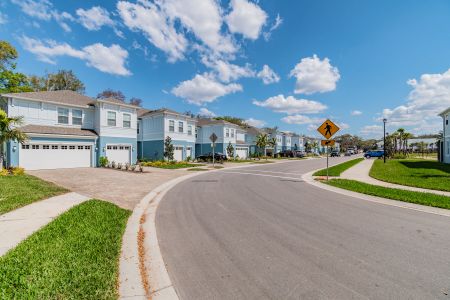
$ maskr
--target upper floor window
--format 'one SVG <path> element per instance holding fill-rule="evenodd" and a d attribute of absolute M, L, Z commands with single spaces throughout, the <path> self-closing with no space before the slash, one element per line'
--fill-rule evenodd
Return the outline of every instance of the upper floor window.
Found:
<path fill-rule="evenodd" d="M 231 137 L 234 138 L 235 134 L 235 130 L 233 129 L 231 129 Z"/>
<path fill-rule="evenodd" d="M 178 132 L 183 133 L 184 131 L 184 123 L 181 121 L 179 121 L 178 124 Z"/>
<path fill-rule="evenodd" d="M 192 135 L 192 125 L 188 125 L 188 135 Z"/>
<path fill-rule="evenodd" d="M 195 138 L 199 137 L 198 136 L 198 129 L 196 126 L 195 131 Z"/>
<path fill-rule="evenodd" d="M 107 116 L 107 125 L 110 126 L 116 126 L 116 112 L 110 111 L 108 111 Z"/>
<path fill-rule="evenodd" d="M 229 130 L 230 129 L 226 128 L 226 137 L 229 137 L 230 133 L 229 135 Z"/>
<path fill-rule="evenodd" d="M 169 132 L 174 132 L 174 125 L 175 127 L 174 123 L 175 124 L 174 120 L 169 120 Z"/>
<path fill-rule="evenodd" d="M 131 115 L 129 114 L 123 114 L 123 127 L 126 128 L 130 128 L 131 126 Z"/>
<path fill-rule="evenodd" d="M 58 123 L 63 124 L 68 124 L 69 122 L 69 109 L 65 108 L 58 108 Z"/>
<path fill-rule="evenodd" d="M 140 130 L 140 129 L 139 126 L 140 128 L 139 122 L 138 120 L 137 125 L 137 134 L 139 134 Z"/>
<path fill-rule="evenodd" d="M 74 109 L 72 111 L 72 124 L 75 125 L 82 125 L 82 110 Z"/>

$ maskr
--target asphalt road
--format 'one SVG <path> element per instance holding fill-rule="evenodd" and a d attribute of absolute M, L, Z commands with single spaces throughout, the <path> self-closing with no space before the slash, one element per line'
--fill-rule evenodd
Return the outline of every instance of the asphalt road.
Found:
<path fill-rule="evenodd" d="M 324 159 L 315 159 L 278 164 L 258 165 L 242 169 L 228 170 L 201 175 L 177 185 L 166 195 L 157 211 L 157 232 L 163 257 L 175 288 L 181 299 L 450 299 L 450 218 L 366 201 L 326 191 L 301 181 L 301 174 L 324 166 Z M 348 158 L 333 158 L 332 162 L 339 162 Z"/>

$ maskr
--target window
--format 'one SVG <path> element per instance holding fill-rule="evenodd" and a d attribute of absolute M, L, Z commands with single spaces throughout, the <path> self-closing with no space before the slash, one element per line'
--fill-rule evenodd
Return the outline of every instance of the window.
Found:
<path fill-rule="evenodd" d="M 51 148 L 50 147 L 49 145 L 43 145 L 43 149 L 47 150 Z"/>
<path fill-rule="evenodd" d="M 169 120 L 169 132 L 174 132 L 174 120 Z"/>
<path fill-rule="evenodd" d="M 75 150 L 75 146 L 69 146 L 70 151 L 71 150 Z"/>
<path fill-rule="evenodd" d="M 74 109 L 72 111 L 72 124 L 75 125 L 82 125 L 82 110 Z"/>
<path fill-rule="evenodd" d="M 130 128 L 131 126 L 131 115 L 129 114 L 123 114 L 123 127 L 126 128 Z"/>
<path fill-rule="evenodd" d="M 64 145 L 62 145 L 61 148 L 63 150 L 67 150 L 68 148 L 68 146 Z"/>
<path fill-rule="evenodd" d="M 192 125 L 188 125 L 188 135 L 192 135 Z"/>
<path fill-rule="evenodd" d="M 77 146 L 78 150 L 83 150 L 84 148 L 84 146 L 78 146 L 78 148 Z"/>
<path fill-rule="evenodd" d="M 196 126 L 195 131 L 195 138 L 199 137 L 198 136 L 198 129 Z"/>
<path fill-rule="evenodd" d="M 234 138 L 235 134 L 235 130 L 233 129 L 231 129 L 231 137 Z"/>
<path fill-rule="evenodd" d="M 116 126 L 116 112 L 108 111 L 107 116 L 107 125 L 110 126 Z"/>
<path fill-rule="evenodd" d="M 58 148 L 58 145 L 52 145 L 52 149 L 55 150 L 59 149 Z"/>
<path fill-rule="evenodd" d="M 30 149 L 30 145 L 28 145 L 22 144 L 22 149 Z"/>
<path fill-rule="evenodd" d="M 85 150 L 91 150 L 91 146 L 85 146 Z"/>
<path fill-rule="evenodd" d="M 230 129 L 226 128 L 226 137 L 229 137 L 229 130 Z"/>
<path fill-rule="evenodd" d="M 124 149 L 126 150 L 130 150 L 130 146 L 125 146 Z"/>
<path fill-rule="evenodd" d="M 137 134 L 139 134 L 139 128 L 140 130 L 139 126 L 140 128 L 139 122 L 138 120 L 137 125 Z"/>
<path fill-rule="evenodd" d="M 69 122 L 69 109 L 63 108 L 58 108 L 58 123 L 63 124 L 68 124 Z"/>
<path fill-rule="evenodd" d="M 107 149 L 110 150 L 112 149 L 112 146 L 107 146 Z"/>
<path fill-rule="evenodd" d="M 39 149 L 40 148 L 39 145 L 32 145 L 32 149 Z"/>
<path fill-rule="evenodd" d="M 181 121 L 179 121 L 178 124 L 178 132 L 183 133 L 184 131 L 184 123 Z"/>

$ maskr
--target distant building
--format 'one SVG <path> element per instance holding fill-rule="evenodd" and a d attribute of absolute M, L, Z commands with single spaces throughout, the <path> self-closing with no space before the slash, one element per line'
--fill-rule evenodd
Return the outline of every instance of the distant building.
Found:
<path fill-rule="evenodd" d="M 450 163 L 450 127 L 449 123 L 450 115 L 450 107 L 447 109 L 439 114 L 443 119 L 443 138 L 440 144 L 441 145 L 440 154 L 440 161 L 446 163 Z"/>

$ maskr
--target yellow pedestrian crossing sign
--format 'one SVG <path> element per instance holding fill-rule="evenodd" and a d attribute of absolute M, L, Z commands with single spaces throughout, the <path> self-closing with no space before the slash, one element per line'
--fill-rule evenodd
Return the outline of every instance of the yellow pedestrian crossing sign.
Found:
<path fill-rule="evenodd" d="M 328 118 L 322 125 L 317 128 L 318 132 L 322 134 L 326 139 L 330 139 L 340 128 L 330 120 Z"/>

